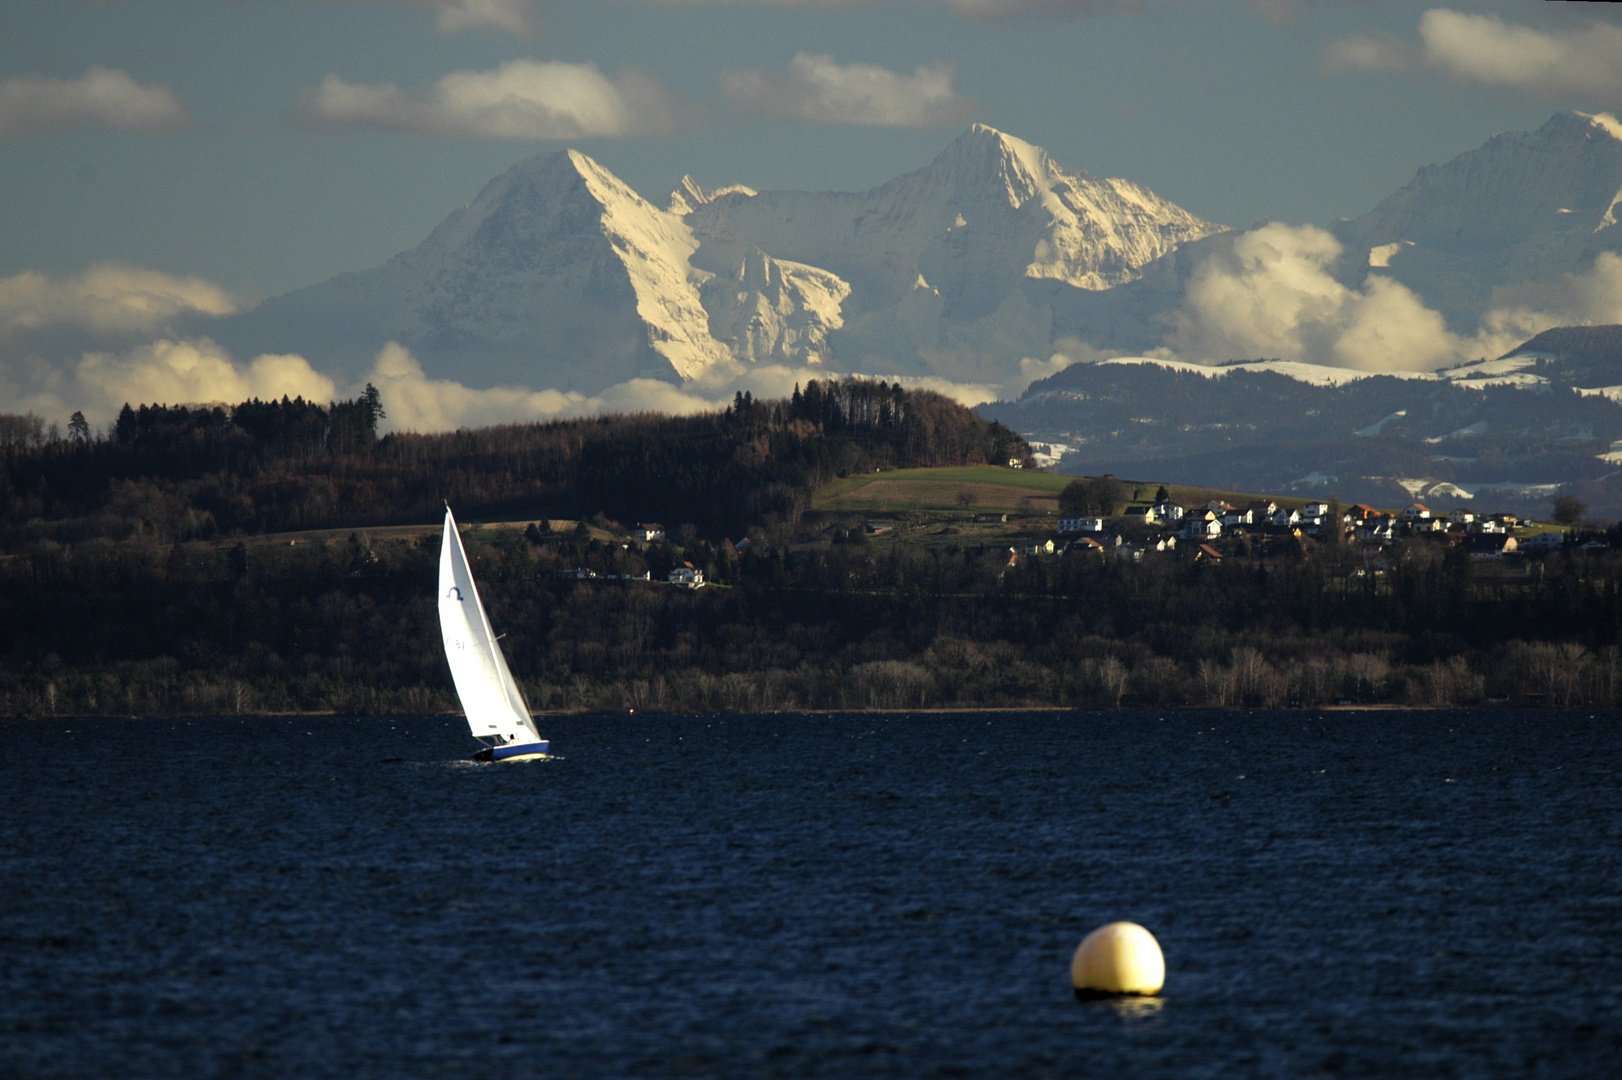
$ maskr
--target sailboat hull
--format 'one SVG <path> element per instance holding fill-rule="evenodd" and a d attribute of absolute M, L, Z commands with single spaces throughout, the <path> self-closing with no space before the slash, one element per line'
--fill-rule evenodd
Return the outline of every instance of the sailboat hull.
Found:
<path fill-rule="evenodd" d="M 549 757 L 549 741 L 543 740 L 538 742 L 508 745 L 486 749 L 475 755 L 475 760 L 485 762 L 497 762 L 539 759 Z"/>

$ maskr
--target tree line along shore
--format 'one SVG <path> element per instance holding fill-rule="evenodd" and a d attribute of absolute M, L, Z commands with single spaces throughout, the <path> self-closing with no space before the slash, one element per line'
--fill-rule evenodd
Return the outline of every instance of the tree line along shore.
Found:
<path fill-rule="evenodd" d="M 825 709 L 1418 706 L 1615 705 L 1622 694 L 1622 561 L 1605 532 L 1585 551 L 1558 549 L 1507 572 L 1432 542 L 1395 540 L 1373 573 L 1350 546 L 1306 541 L 1221 559 L 1010 558 L 1008 535 L 1042 523 L 900 514 L 901 528 L 871 536 L 847 514 L 814 509 L 819 487 L 878 469 L 1006 465 L 1029 457 L 1021 439 L 936 395 L 872 383 L 814 384 L 784 402 L 737 399 L 728 411 L 700 417 L 610 417 L 429 436 L 378 435 L 366 403 L 258 403 L 259 430 L 243 433 L 233 411 L 146 407 L 122 432 L 14 439 L 0 450 L 0 715 L 212 715 L 255 712 L 430 713 L 456 709 L 432 604 L 439 541 L 426 526 L 447 498 L 468 518 L 528 520 L 527 528 L 470 528 L 466 547 L 512 668 L 535 710 L 750 711 Z M 661 572 L 686 563 L 705 574 L 705 589 L 670 587 Z M 330 530 L 312 543 L 271 542 L 269 535 L 303 526 Z M 331 417 L 345 404 L 360 416 L 353 432 L 334 440 Z M 664 522 L 664 538 L 635 540 L 632 524 Z"/>

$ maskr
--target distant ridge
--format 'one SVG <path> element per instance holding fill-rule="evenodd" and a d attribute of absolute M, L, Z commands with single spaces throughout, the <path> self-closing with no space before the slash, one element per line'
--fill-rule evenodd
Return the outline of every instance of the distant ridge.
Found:
<path fill-rule="evenodd" d="M 1605 325 L 1556 327 L 1540 333 L 1509 352 L 1502 359 L 1522 355 L 1543 354 L 1580 362 L 1622 362 L 1622 325 L 1611 324 Z"/>

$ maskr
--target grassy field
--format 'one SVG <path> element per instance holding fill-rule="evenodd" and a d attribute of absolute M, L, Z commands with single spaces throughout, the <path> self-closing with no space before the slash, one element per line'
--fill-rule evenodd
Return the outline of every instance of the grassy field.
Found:
<path fill-rule="evenodd" d="M 437 537 L 441 534 L 442 522 L 432 524 L 393 526 L 369 526 L 263 534 L 223 539 L 217 542 L 227 544 L 241 542 L 247 545 L 328 544 L 346 541 L 350 535 L 359 535 L 370 541 L 416 540 L 426 536 Z M 512 530 L 523 531 L 531 524 L 558 533 L 573 533 L 579 522 L 553 518 L 486 521 L 459 520 L 462 533 L 486 542 L 498 539 L 501 533 Z M 608 541 L 617 538 L 612 530 L 588 524 L 591 539 Z"/>
<path fill-rule="evenodd" d="M 992 466 L 970 466 L 897 470 L 842 479 L 817 491 L 813 499 L 813 509 L 826 512 L 898 513 L 912 511 L 989 512 L 1027 514 L 1056 513 L 1058 492 L 1078 477 Z M 1214 498 L 1238 505 L 1269 498 L 1283 506 L 1299 507 L 1312 500 L 1300 497 L 1278 497 L 1168 484 L 1171 500 L 1185 506 L 1200 506 Z M 1135 502 L 1149 502 L 1160 485 L 1157 481 L 1122 479 L 1127 495 Z"/>
<path fill-rule="evenodd" d="M 993 466 L 968 466 L 896 470 L 841 479 L 815 492 L 812 508 L 827 512 L 886 512 L 926 510 L 968 512 L 1046 513 L 1057 509 L 1057 495 L 1073 477 Z"/>

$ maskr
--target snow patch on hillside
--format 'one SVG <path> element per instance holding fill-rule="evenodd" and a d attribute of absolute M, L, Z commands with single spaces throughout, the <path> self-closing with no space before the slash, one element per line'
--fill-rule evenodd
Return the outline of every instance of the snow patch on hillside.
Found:
<path fill-rule="evenodd" d="M 1275 373 L 1307 383 L 1320 386 L 1337 386 L 1375 376 L 1386 376 L 1419 381 L 1433 380 L 1437 377 L 1431 372 L 1369 371 L 1292 361 L 1261 360 L 1211 365 L 1158 357 L 1118 357 L 1098 362 L 1107 365 L 1153 365 L 1210 377 L 1218 377 L 1235 371 Z"/>

